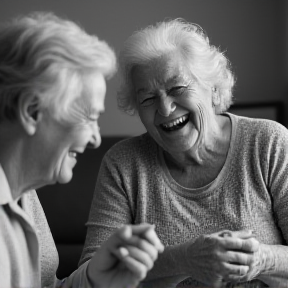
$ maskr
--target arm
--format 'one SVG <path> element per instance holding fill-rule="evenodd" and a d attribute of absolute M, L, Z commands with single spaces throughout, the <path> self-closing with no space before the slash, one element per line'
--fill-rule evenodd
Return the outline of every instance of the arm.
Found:
<path fill-rule="evenodd" d="M 122 182 L 120 177 L 119 172 L 113 163 L 113 159 L 111 159 L 106 154 L 101 164 L 90 210 L 88 222 L 86 223 L 87 229 L 85 244 L 79 264 L 80 265 L 90 259 L 99 248 L 103 242 L 105 242 L 116 229 L 121 227 L 126 224 L 133 224 L 132 210 L 130 202 L 122 186 Z"/>
<path fill-rule="evenodd" d="M 133 202 L 136 202 L 136 199 L 132 199 L 132 197 L 127 195 L 123 188 L 125 185 L 123 182 L 123 176 L 120 174 L 131 175 L 131 171 L 120 171 L 114 163 L 114 159 L 106 155 L 103 159 L 99 173 L 90 212 L 89 219 L 87 225 L 88 228 L 83 252 L 80 261 L 80 265 L 92 257 L 102 243 L 107 240 L 109 236 L 113 233 L 116 228 L 120 227 L 124 224 L 129 224 L 133 223 L 134 214 L 133 207 Z M 156 278 L 159 278 L 157 271 L 162 271 L 163 266 L 168 267 L 165 255 L 159 262 L 159 269 L 156 269 Z M 176 274 L 176 282 L 178 283 L 187 277 L 180 276 L 180 279 Z M 156 287 L 158 288 L 159 282 L 155 282 Z M 179 251 L 175 251 L 177 256 Z M 160 263 L 166 263 L 163 265 Z"/>
<path fill-rule="evenodd" d="M 94 255 L 91 260 L 85 263 L 69 277 L 64 281 L 60 282 L 58 287 L 67 288 L 79 288 L 83 287 L 100 288 L 117 288 L 136 287 L 139 283 L 146 275 L 148 270 L 152 269 L 154 261 L 158 258 L 158 252 L 162 252 L 164 248 L 157 236 L 152 225 L 146 224 L 140 225 L 124 226 L 113 234 L 109 238 Z"/>
<path fill-rule="evenodd" d="M 265 181 L 272 200 L 274 218 L 280 233 L 283 237 L 283 245 L 270 245 L 260 244 L 259 250 L 255 256 L 255 263 L 251 268 L 246 278 L 249 279 L 256 277 L 266 283 L 271 287 L 288 287 L 288 249 L 287 245 L 288 241 L 288 177 L 288 130 L 282 126 L 278 125 L 274 131 L 270 132 L 269 138 L 263 146 L 265 150 L 262 156 L 265 160 L 267 168 L 263 169 L 264 165 L 262 165 L 263 177 Z"/>
<path fill-rule="evenodd" d="M 271 279 L 267 284 L 273 285 L 279 287 L 280 282 L 282 287 L 288 287 L 288 225 L 287 227 L 288 219 L 288 130 L 280 125 L 279 130 L 275 130 L 275 140 L 270 145 L 271 152 L 267 154 L 269 166 L 269 175 L 268 188 L 271 194 L 273 201 L 273 208 L 275 221 L 280 229 L 284 239 L 283 245 L 267 245 L 261 244 L 263 257 L 265 265 L 259 276 L 259 279 Z"/>
<path fill-rule="evenodd" d="M 253 161 L 254 171 L 258 171 L 259 174 L 258 181 L 262 181 L 266 188 L 265 201 L 271 205 L 272 210 L 268 216 L 274 218 L 274 225 L 271 220 L 270 229 L 270 241 L 267 243 L 259 243 L 259 249 L 252 254 L 252 261 L 248 273 L 242 277 L 241 282 L 249 281 L 256 278 L 266 283 L 272 287 L 287 287 L 288 281 L 288 249 L 287 245 L 288 241 L 288 192 L 288 130 L 284 127 L 278 124 L 267 121 L 260 126 L 257 135 L 257 141 L 255 141 L 255 147 Z M 259 225 L 258 229 L 261 229 L 261 225 Z"/>

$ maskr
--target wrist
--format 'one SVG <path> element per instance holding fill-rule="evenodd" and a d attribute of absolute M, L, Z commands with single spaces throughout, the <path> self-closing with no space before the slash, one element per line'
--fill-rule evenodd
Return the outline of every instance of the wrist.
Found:
<path fill-rule="evenodd" d="M 263 275 L 271 274 L 275 269 L 275 254 L 273 251 L 273 246 L 264 244 L 260 244 L 260 248 L 259 246 L 260 252 L 260 258 L 262 270 L 261 273 Z"/>
<path fill-rule="evenodd" d="M 183 274 L 188 275 L 191 277 L 196 276 L 194 272 L 196 266 L 193 262 L 197 257 L 195 254 L 195 246 L 194 242 L 196 241 L 187 241 L 189 242 L 185 242 L 180 249 L 181 249 L 181 253 L 182 263 L 183 263 L 182 268 Z"/>

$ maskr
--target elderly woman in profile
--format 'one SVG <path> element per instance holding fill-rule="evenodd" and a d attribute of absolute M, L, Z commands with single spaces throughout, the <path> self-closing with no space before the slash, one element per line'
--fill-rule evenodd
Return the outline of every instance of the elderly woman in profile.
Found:
<path fill-rule="evenodd" d="M 85 263 L 69 277 L 61 281 L 57 280 L 55 275 L 58 265 L 58 254 L 48 225 L 44 213 L 34 190 L 44 185 L 58 182 L 65 183 L 71 180 L 73 168 L 77 161 L 77 154 L 83 153 L 86 147 L 97 148 L 101 141 L 97 119 L 104 109 L 104 99 L 106 91 L 106 78 L 112 76 L 115 70 L 116 62 L 114 53 L 108 45 L 96 37 L 87 34 L 73 22 L 59 18 L 51 13 L 35 13 L 28 16 L 15 19 L 3 26 L 0 31 L 0 190 L 0 288 L 77 287 L 99 287 L 112 288 L 134 287 L 143 279 L 163 247 L 151 225 L 124 226 L 113 234 L 90 261 Z"/>
<path fill-rule="evenodd" d="M 120 55 L 120 65 L 123 81 L 118 100 L 119 107 L 130 114 L 137 112 L 148 133 L 117 143 L 104 157 L 98 178 L 88 223 L 88 230 L 81 262 L 86 261 L 114 229 L 125 223 L 155 222 L 157 233 L 166 247 L 143 283 L 150 287 L 168 287 L 171 282 L 175 286 L 180 282 L 179 287 L 230 287 L 239 285 L 247 287 L 284 287 L 288 282 L 288 130 L 274 121 L 240 117 L 226 112 L 231 104 L 234 79 L 228 60 L 217 48 L 209 43 L 209 39 L 200 27 L 180 19 L 176 19 L 159 23 L 134 33 L 127 41 Z"/>

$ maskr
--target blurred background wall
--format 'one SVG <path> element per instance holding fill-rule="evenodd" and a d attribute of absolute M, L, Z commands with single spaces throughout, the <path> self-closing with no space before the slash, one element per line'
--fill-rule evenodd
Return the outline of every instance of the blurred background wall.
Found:
<path fill-rule="evenodd" d="M 96 34 L 101 38 L 106 40 L 118 53 L 124 41 L 133 31 L 167 18 L 181 17 L 201 25 L 207 33 L 212 44 L 218 46 L 225 51 L 232 64 L 237 80 L 234 96 L 237 103 L 245 103 L 275 101 L 282 101 L 288 108 L 288 59 L 287 55 L 288 47 L 288 0 L 173 0 L 26 0 L 0 0 L 0 21 L 4 21 L 14 16 L 36 10 L 53 11 L 58 15 L 66 17 L 79 23 L 90 33 Z M 116 101 L 117 77 L 109 81 L 106 102 L 106 112 L 100 119 L 101 132 L 103 136 L 122 136 L 138 135 L 145 131 L 137 117 L 132 117 L 118 111 Z"/>

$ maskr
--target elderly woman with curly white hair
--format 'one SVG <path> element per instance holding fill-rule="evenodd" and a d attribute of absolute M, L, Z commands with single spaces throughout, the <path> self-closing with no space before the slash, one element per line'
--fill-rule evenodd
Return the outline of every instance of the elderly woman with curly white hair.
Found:
<path fill-rule="evenodd" d="M 75 23 L 58 17 L 50 13 L 36 13 L 14 19 L 0 27 L 0 206 L 0 288 L 77 287 L 94 287 L 113 288 L 134 287 L 144 278 L 163 247 L 158 238 L 152 225 L 127 225 L 114 232 L 97 253 L 70 276 L 60 281 L 55 276 L 59 261 L 57 251 L 43 210 L 34 189 L 53 183 L 66 183 L 72 179 L 72 170 L 77 161 L 77 155 L 84 152 L 86 147 L 97 148 L 101 141 L 97 119 L 104 110 L 104 101 L 106 90 L 106 79 L 115 74 L 116 60 L 114 53 L 108 45 L 93 35 L 89 35 Z"/>
<path fill-rule="evenodd" d="M 241 117 L 226 112 L 231 104 L 234 79 L 228 60 L 217 48 L 209 43 L 209 39 L 200 27 L 180 19 L 175 19 L 158 23 L 136 32 L 128 39 L 120 55 L 120 71 L 123 81 L 118 100 L 119 107 L 130 114 L 137 113 L 148 132 L 117 144 L 104 157 L 98 178 L 88 224 L 88 230 L 82 260 L 86 261 L 115 228 L 123 224 L 148 222 L 155 223 L 157 233 L 166 247 L 143 283 L 150 287 L 167 287 L 171 284 L 175 286 L 180 282 L 179 287 L 231 287 L 239 285 L 243 287 L 284 287 L 288 282 L 288 131 L 277 122 Z"/>

